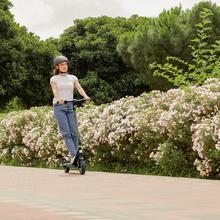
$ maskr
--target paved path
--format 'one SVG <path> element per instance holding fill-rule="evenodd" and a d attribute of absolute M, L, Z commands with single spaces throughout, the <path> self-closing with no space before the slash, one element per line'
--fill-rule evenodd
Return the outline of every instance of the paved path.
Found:
<path fill-rule="evenodd" d="M 220 220 L 220 181 L 192 179 L 188 178 L 178 178 L 150 176 L 93 172 L 88 172 L 83 176 L 74 171 L 69 174 L 66 174 L 61 170 L 29 168 L 10 167 L 0 166 L 0 219 L 3 220 L 102 220 Z"/>

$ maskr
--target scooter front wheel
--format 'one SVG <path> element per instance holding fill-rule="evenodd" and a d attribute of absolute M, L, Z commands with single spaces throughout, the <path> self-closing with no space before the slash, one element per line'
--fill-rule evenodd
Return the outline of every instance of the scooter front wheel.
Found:
<path fill-rule="evenodd" d="M 81 175 L 84 175 L 86 170 L 86 164 L 84 160 L 80 160 L 79 163 L 79 171 Z"/>

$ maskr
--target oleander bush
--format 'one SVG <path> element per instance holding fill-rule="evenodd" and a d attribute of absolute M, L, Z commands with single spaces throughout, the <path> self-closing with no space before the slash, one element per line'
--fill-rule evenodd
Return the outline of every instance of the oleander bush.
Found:
<path fill-rule="evenodd" d="M 216 79 L 209 79 L 201 86 L 192 86 L 185 89 L 172 89 L 166 92 L 154 91 L 150 93 L 144 93 L 140 96 L 136 97 L 126 97 L 108 104 L 97 106 L 91 103 L 87 103 L 84 107 L 77 109 L 79 127 L 81 143 L 86 155 L 87 163 L 92 167 L 100 167 L 105 170 L 128 172 L 140 172 L 177 176 L 197 176 L 213 178 L 219 178 L 220 170 L 220 80 Z M 56 124 L 51 107 L 36 107 L 31 109 L 17 112 L 11 112 L 1 122 L 0 129 L 0 158 L 1 164 L 9 164 L 15 161 L 21 165 L 30 166 L 41 164 L 51 167 L 56 167 L 60 166 L 60 159 L 68 153 Z"/>

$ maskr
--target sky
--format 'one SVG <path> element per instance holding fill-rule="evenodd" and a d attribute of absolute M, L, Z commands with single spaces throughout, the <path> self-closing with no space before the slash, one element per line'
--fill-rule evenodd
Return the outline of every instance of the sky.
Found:
<path fill-rule="evenodd" d="M 153 17 L 157 16 L 165 9 L 169 9 L 173 7 L 181 5 L 183 9 L 192 8 L 194 4 L 201 2 L 203 0 L 11 0 L 12 4 L 14 5 L 11 11 L 14 16 L 15 21 L 24 26 L 31 32 L 33 32 L 43 40 L 52 37 L 57 38 L 64 30 L 73 25 L 75 19 L 82 19 L 88 17 L 96 17 L 106 15 L 106 16 L 115 17 L 119 16 L 126 17 L 136 14 L 140 16 Z M 220 6 L 220 0 L 212 0 L 212 2 Z"/>

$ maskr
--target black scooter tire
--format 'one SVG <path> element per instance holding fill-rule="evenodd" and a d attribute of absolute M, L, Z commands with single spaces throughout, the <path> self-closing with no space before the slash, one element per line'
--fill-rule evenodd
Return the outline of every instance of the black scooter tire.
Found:
<path fill-rule="evenodd" d="M 69 173 L 70 169 L 69 167 L 64 167 L 64 171 L 65 173 Z"/>
<path fill-rule="evenodd" d="M 84 175 L 86 170 L 86 164 L 84 160 L 80 160 L 79 163 L 79 171 L 81 175 Z"/>

